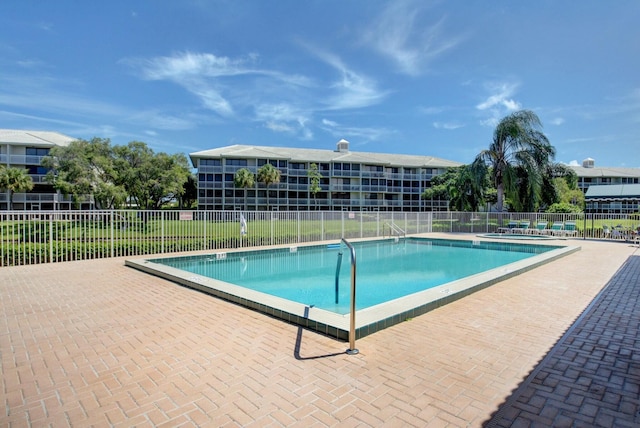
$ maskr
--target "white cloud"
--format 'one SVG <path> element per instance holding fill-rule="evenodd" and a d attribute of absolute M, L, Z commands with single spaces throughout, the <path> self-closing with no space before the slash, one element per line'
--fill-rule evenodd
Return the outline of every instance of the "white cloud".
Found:
<path fill-rule="evenodd" d="M 437 129 L 453 130 L 458 129 L 464 127 L 464 125 L 457 122 L 433 122 L 433 127 Z"/>
<path fill-rule="evenodd" d="M 338 138 L 356 138 L 362 140 L 361 145 L 371 141 L 377 141 L 394 133 L 386 128 L 362 127 L 346 126 L 331 120 L 322 119 L 323 129 L 332 135 Z"/>
<path fill-rule="evenodd" d="M 363 35 L 363 41 L 371 46 L 383 55 L 395 62 L 401 72 L 413 76 L 420 74 L 427 65 L 437 57 L 456 46 L 460 43 L 461 37 L 447 37 L 443 35 L 444 18 L 428 26 L 419 19 L 423 6 L 422 2 L 400 1 L 393 1 L 379 16 L 375 22 L 369 24 Z"/>
<path fill-rule="evenodd" d="M 263 122 L 265 127 L 275 132 L 296 135 L 306 140 L 313 138 L 313 132 L 306 126 L 310 120 L 304 112 L 289 104 L 279 103 L 281 104 L 263 104 L 256 106 L 255 111 L 256 120 Z"/>
<path fill-rule="evenodd" d="M 329 84 L 332 92 L 323 102 L 328 110 L 337 110 L 359 108 L 366 107 L 380 103 L 388 94 L 387 92 L 378 90 L 376 82 L 372 79 L 362 74 L 356 72 L 348 68 L 338 56 L 319 50 L 307 47 L 317 56 L 340 73 L 340 78 Z"/>
<path fill-rule="evenodd" d="M 487 89 L 492 93 L 486 100 L 476 106 L 477 110 L 485 110 L 496 107 L 503 107 L 509 111 L 514 111 L 520 109 L 520 103 L 512 99 L 511 98 L 515 92 L 519 84 L 511 83 L 501 83 L 497 84 L 491 83 L 486 85 Z"/>
<path fill-rule="evenodd" d="M 562 125 L 565 121 L 565 119 L 560 117 L 558 117 L 553 119 L 549 122 L 553 125 L 557 125 L 556 126 Z"/>
<path fill-rule="evenodd" d="M 503 117 L 513 112 L 522 108 L 521 104 L 512 98 L 516 91 L 519 85 L 512 82 L 501 82 L 499 83 L 491 82 L 485 84 L 485 88 L 490 94 L 484 101 L 476 105 L 476 110 L 485 111 L 489 113 L 490 117 L 480 120 L 480 125 L 491 127 L 495 127 Z"/>

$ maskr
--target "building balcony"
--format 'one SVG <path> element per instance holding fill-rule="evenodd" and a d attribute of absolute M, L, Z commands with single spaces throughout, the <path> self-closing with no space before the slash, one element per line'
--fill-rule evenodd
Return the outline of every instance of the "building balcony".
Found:
<path fill-rule="evenodd" d="M 207 165 L 205 166 L 200 166 L 198 169 L 198 173 L 221 173 L 224 171 L 223 170 L 222 166 L 213 166 Z"/>
<path fill-rule="evenodd" d="M 22 165 L 41 165 L 41 161 L 46 156 L 22 155 L 2 155 L 0 159 L 3 163 L 8 164 L 13 166 Z M 4 159 L 1 158 L 4 157 Z"/>
<path fill-rule="evenodd" d="M 73 201 L 72 196 L 66 196 L 61 194 L 53 193 L 13 193 L 13 203 L 36 202 L 49 202 L 68 203 Z M 9 198 L 8 193 L 4 192 L 0 192 L 0 202 L 8 202 Z M 84 200 L 91 200 L 93 199 L 87 196 Z"/>

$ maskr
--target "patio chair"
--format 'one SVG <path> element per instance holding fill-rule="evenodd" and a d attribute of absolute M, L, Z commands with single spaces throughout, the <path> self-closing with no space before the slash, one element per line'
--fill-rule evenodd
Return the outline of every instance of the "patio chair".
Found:
<path fill-rule="evenodd" d="M 526 220 L 527 221 L 521 221 L 519 222 L 517 227 L 512 230 L 513 233 L 518 233 L 525 234 L 530 232 L 530 221 Z"/>
<path fill-rule="evenodd" d="M 548 223 L 547 221 L 538 221 L 536 225 L 535 232 L 542 235 L 547 234 L 549 233 L 549 229 L 547 229 Z"/>
<path fill-rule="evenodd" d="M 617 226 L 613 228 L 611 232 L 611 238 L 619 240 L 624 238 L 623 234 L 620 227 Z"/>
<path fill-rule="evenodd" d="M 564 223 L 562 222 L 554 222 L 551 227 L 550 230 L 550 234 L 556 236 L 563 236 L 564 234 Z"/>
<path fill-rule="evenodd" d="M 514 229 L 518 228 L 519 225 L 518 221 L 512 221 L 514 220 L 510 221 L 509 222 L 506 227 L 499 227 L 498 230 L 499 233 L 504 233 L 508 232 L 509 233 L 513 233 Z"/>
<path fill-rule="evenodd" d="M 576 223 L 574 222 L 565 222 L 564 227 L 564 235 L 567 236 L 576 236 L 578 231 L 577 230 Z"/>

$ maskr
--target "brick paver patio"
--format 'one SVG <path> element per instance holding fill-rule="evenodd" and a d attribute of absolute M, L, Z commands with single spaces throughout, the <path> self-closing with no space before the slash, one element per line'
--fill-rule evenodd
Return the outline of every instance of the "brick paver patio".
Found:
<path fill-rule="evenodd" d="M 640 427 L 640 256 L 634 255 L 628 260 L 609 282 L 605 288 L 536 369 L 500 409 L 488 426 L 494 427 L 563 426 Z"/>
<path fill-rule="evenodd" d="M 495 285 L 449 305 L 357 341 L 359 355 L 345 355 L 346 344 L 123 266 L 123 258 L 18 267 L 0 268 L 0 394 L 2 426 L 274 426 L 481 426 L 494 423 L 492 416 L 522 422 L 521 413 L 510 410 L 522 395 L 533 397 L 530 385 L 548 385 L 540 392 L 578 401 L 567 389 L 558 387 L 565 380 L 551 381 L 559 370 L 555 358 L 571 351 L 558 351 L 555 343 L 581 347 L 586 367 L 592 354 L 609 363 L 637 368 L 637 348 L 613 348 L 603 343 L 562 339 L 566 331 L 588 333 L 589 327 L 571 327 L 614 274 L 638 250 L 627 243 L 574 240 L 583 250 Z M 639 393 L 617 373 L 599 373 L 609 378 L 604 390 L 591 390 L 592 395 L 603 394 L 600 408 L 611 407 L 606 387 L 618 384 L 627 394 Z M 606 321 L 616 327 L 638 309 L 628 305 L 618 317 L 609 314 Z M 637 332 L 632 328 L 612 334 L 609 344 L 619 335 L 635 344 Z M 583 378 L 562 365 L 566 375 L 588 388 L 599 386 L 595 380 L 587 387 Z M 537 365 L 551 361 L 553 370 L 547 374 Z M 541 412 L 554 409 L 537 400 Z M 617 395 L 621 404 L 626 394 Z"/>

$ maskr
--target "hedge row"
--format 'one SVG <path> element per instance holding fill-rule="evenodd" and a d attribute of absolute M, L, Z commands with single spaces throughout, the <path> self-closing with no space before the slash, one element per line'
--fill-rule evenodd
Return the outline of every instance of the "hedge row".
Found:
<path fill-rule="evenodd" d="M 105 258 L 113 256 L 131 256 L 204 250 L 238 249 L 243 247 L 264 246 L 273 244 L 271 237 L 250 236 L 252 237 L 242 237 L 209 239 L 206 243 L 200 238 L 179 238 L 165 241 L 163 246 L 162 240 L 156 238 L 115 241 L 112 248 L 111 241 L 107 240 L 85 241 L 70 241 L 66 240 L 40 243 L 36 242 L 4 243 L 0 244 L 0 266 L 10 266 L 69 261 Z M 279 235 L 276 243 L 282 245 L 298 243 L 298 234 Z"/>

